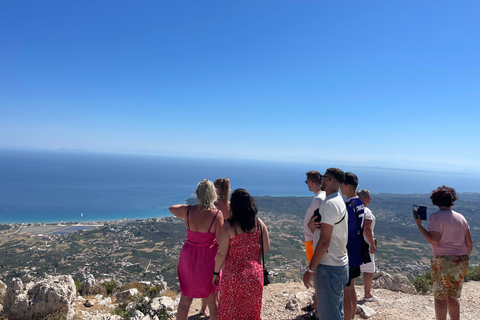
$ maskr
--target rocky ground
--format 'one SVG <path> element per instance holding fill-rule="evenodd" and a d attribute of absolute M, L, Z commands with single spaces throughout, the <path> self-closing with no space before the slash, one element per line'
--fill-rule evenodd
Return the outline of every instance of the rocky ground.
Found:
<path fill-rule="evenodd" d="M 75 285 L 71 276 L 58 276 L 32 281 L 24 277 L 24 281 L 18 278 L 13 279 L 7 288 L 0 286 L 0 296 L 4 296 L 3 303 L 0 307 L 0 314 L 3 307 L 6 314 L 0 315 L 0 319 L 21 320 L 38 318 L 46 312 L 50 313 L 62 309 L 66 310 L 69 319 L 110 320 L 121 320 L 121 316 L 114 316 L 109 313 L 118 306 L 118 301 L 126 301 L 138 294 L 138 290 L 130 289 L 116 293 L 114 297 L 107 297 L 100 294 L 79 296 L 75 291 Z M 365 302 L 361 300 L 363 296 L 363 285 L 357 285 L 356 289 L 359 302 L 358 314 L 355 319 L 367 318 L 373 320 L 393 320 L 408 319 L 435 320 L 433 294 L 416 294 L 414 288 L 405 276 L 380 273 L 374 281 L 374 294 L 380 298 L 380 302 Z M 305 319 L 301 307 L 311 302 L 313 290 L 305 288 L 302 282 L 297 280 L 286 283 L 272 284 L 264 288 L 262 310 L 262 320 L 300 320 Z M 149 299 L 145 297 L 136 301 L 141 301 L 144 314 L 134 307 L 127 310 L 137 310 L 130 316 L 130 320 L 155 320 L 164 306 L 169 314 L 173 319 L 178 303 L 178 295 L 172 291 L 165 291 L 161 297 Z M 480 309 L 478 305 L 480 298 L 480 282 L 471 281 L 464 284 L 461 301 L 461 318 L 469 320 L 480 319 Z M 204 319 L 209 318 L 199 315 L 201 300 L 195 299 L 190 309 L 189 320 Z M 84 285 L 90 280 L 95 280 L 87 276 Z"/>
<path fill-rule="evenodd" d="M 364 302 L 360 300 L 363 296 L 363 286 L 359 285 L 356 288 L 359 304 L 370 307 L 377 313 L 370 317 L 371 320 L 402 320 L 406 319 L 435 320 L 434 307 L 434 300 L 433 295 L 407 294 L 409 293 L 396 292 L 385 289 L 374 289 L 374 294 L 382 300 L 378 302 Z M 262 310 L 262 320 L 300 320 L 304 319 L 301 307 L 308 303 L 313 293 L 313 289 L 306 289 L 302 282 L 297 281 L 284 284 L 273 284 L 265 287 L 264 292 Z M 466 282 L 462 291 L 461 306 L 461 319 L 469 320 L 480 319 L 480 308 L 478 304 L 480 300 L 480 282 Z M 198 314 L 201 304 L 201 300 L 195 299 L 191 308 L 189 320 L 200 319 L 208 319 L 208 317 L 199 317 Z M 358 313 L 354 319 L 363 319 Z M 290 303 L 293 300 L 298 300 L 297 305 Z M 293 310 L 286 308 L 289 304 Z"/>

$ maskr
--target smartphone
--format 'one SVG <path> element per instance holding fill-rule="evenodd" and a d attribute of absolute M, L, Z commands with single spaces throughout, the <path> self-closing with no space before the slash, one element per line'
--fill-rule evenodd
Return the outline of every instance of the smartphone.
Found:
<path fill-rule="evenodd" d="M 420 218 L 422 220 L 427 220 L 427 207 L 425 206 L 417 205 L 413 205 L 413 217 L 416 219 Z"/>
<path fill-rule="evenodd" d="M 317 222 L 321 222 L 321 216 L 319 212 L 319 208 L 317 208 L 314 212 L 313 216 L 315 216 L 316 217 L 314 221 Z"/>

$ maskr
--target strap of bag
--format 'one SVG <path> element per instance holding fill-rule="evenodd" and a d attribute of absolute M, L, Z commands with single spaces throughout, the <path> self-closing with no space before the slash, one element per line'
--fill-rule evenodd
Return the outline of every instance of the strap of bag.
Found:
<path fill-rule="evenodd" d="M 257 219 L 257 224 L 259 225 L 261 234 L 260 241 L 262 253 L 262 262 L 263 270 L 265 270 L 264 256 L 263 241 L 263 229 L 260 224 L 258 217 Z"/>
<path fill-rule="evenodd" d="M 346 215 L 346 213 L 345 213 L 341 220 L 340 220 L 333 225 L 336 225 L 343 221 Z"/>

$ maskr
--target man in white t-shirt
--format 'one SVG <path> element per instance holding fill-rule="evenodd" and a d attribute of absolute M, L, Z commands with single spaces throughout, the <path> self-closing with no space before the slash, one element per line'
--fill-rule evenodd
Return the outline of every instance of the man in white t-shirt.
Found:
<path fill-rule="evenodd" d="M 309 264 L 313 255 L 314 250 L 313 245 L 313 233 L 309 226 L 309 223 L 313 216 L 315 211 L 319 209 L 325 198 L 325 191 L 321 190 L 322 175 L 317 171 L 313 170 L 313 171 L 306 172 L 306 178 L 305 182 L 309 190 L 315 194 L 311 204 L 308 209 L 305 216 L 304 221 L 303 230 L 305 241 L 306 253 Z M 316 294 L 313 304 L 305 306 L 302 310 L 309 312 L 315 310 L 317 307 Z"/>
<path fill-rule="evenodd" d="M 322 188 L 326 193 L 326 197 L 320 208 L 321 222 L 321 229 L 315 229 L 313 238 L 314 254 L 307 270 L 303 276 L 303 280 L 306 287 L 308 287 L 314 272 L 316 275 L 317 309 L 317 315 L 320 320 L 342 320 L 344 315 L 343 306 L 343 290 L 349 278 L 348 269 L 348 258 L 346 245 L 348 240 L 348 217 L 346 207 L 343 199 L 338 191 L 345 178 L 344 172 L 337 168 L 329 168 L 322 177 Z"/>

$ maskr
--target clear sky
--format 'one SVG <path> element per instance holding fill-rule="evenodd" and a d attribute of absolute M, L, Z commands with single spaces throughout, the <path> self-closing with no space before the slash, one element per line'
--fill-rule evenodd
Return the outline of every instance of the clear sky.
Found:
<path fill-rule="evenodd" d="M 77 149 L 98 152 L 134 153 L 305 161 L 342 161 L 356 164 L 454 169 L 480 168 L 480 0 L 446 1 L 437 0 L 273 1 L 19 1 L 0 1 L 0 148 Z"/>

